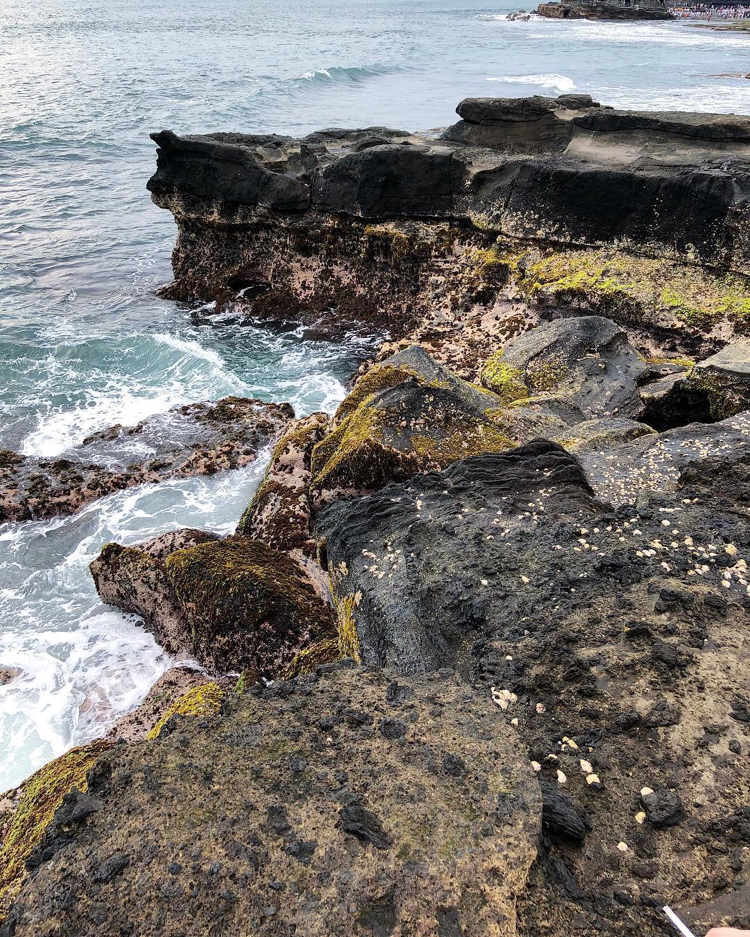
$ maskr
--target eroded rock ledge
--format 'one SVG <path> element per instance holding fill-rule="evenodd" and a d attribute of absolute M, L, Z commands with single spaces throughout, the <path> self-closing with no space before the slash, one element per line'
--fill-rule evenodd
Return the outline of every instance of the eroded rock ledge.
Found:
<path fill-rule="evenodd" d="M 717 350 L 710 340 L 746 330 L 750 309 L 746 279 L 750 270 L 750 118 L 725 115 L 642 113 L 603 108 L 586 95 L 565 95 L 558 98 L 468 99 L 458 106 L 460 121 L 441 134 L 412 134 L 380 128 L 320 131 L 301 139 L 231 133 L 182 138 L 168 131 L 153 135 L 159 146 L 157 172 L 148 183 L 155 203 L 174 213 L 180 233 L 173 257 L 175 279 L 166 294 L 181 299 L 245 301 L 255 314 L 314 322 L 329 329 L 348 327 L 356 320 L 388 328 L 392 337 L 424 340 L 446 365 L 469 368 L 484 333 L 512 334 L 567 306 L 643 327 L 657 344 L 677 350 Z M 463 353 L 447 346 L 460 335 Z"/>

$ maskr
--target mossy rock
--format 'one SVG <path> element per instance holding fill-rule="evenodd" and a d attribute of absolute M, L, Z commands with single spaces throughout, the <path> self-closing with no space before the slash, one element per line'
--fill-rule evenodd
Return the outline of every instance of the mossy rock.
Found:
<path fill-rule="evenodd" d="M 75 788 L 84 793 L 87 787 L 87 773 L 100 755 L 111 747 L 112 743 L 104 740 L 98 740 L 87 745 L 74 748 L 46 765 L 24 782 L 18 793 L 18 801 L 0 830 L 2 842 L 0 849 L 0 923 L 4 918 L 10 904 L 28 875 L 26 861 L 41 841 L 65 795 Z"/>
<path fill-rule="evenodd" d="M 175 716 L 184 717 L 209 717 L 217 715 L 220 710 L 224 692 L 216 682 L 211 682 L 193 688 L 181 697 L 167 709 L 153 728 L 148 732 L 146 737 L 151 740 L 158 738 L 169 721 Z"/>
<path fill-rule="evenodd" d="M 515 442 L 503 432 L 488 414 L 502 405 L 502 401 L 493 393 L 462 380 L 437 363 L 420 346 L 412 346 L 373 366 L 357 383 L 352 392 L 340 406 L 334 418 L 335 429 L 314 447 L 311 460 L 311 491 L 316 502 L 329 500 L 338 493 L 374 490 L 393 480 L 403 480 L 421 471 L 443 468 L 452 462 L 470 455 L 505 450 Z"/>
<path fill-rule="evenodd" d="M 706 398 L 711 419 L 715 421 L 724 420 L 750 408 L 750 338 L 730 344 L 716 354 L 699 363 L 690 373 L 686 386 L 690 391 L 700 393 Z"/>
<path fill-rule="evenodd" d="M 335 662 L 342 657 L 339 638 L 331 637 L 316 642 L 296 655 L 284 674 L 285 679 L 290 679 L 313 672 L 321 665 Z"/>
<path fill-rule="evenodd" d="M 638 382 L 648 369 L 646 362 L 630 344 L 624 331 L 611 321 L 599 316 L 583 316 L 547 322 L 510 340 L 505 347 L 492 354 L 483 367 L 480 377 L 483 385 L 496 393 L 507 404 L 522 406 L 531 399 L 546 398 L 577 407 L 580 412 L 564 422 L 604 417 L 636 418 L 642 407 L 638 391 Z"/>
<path fill-rule="evenodd" d="M 313 449 L 311 466 L 313 477 L 311 488 L 312 494 L 326 500 L 328 492 L 375 490 L 392 480 L 403 480 L 421 471 L 442 468 L 461 458 L 481 453 L 503 451 L 515 444 L 493 421 L 464 401 L 452 390 L 426 385 L 413 378 L 394 387 L 370 395 L 327 437 Z"/>
<path fill-rule="evenodd" d="M 231 537 L 225 540 L 200 545 L 172 554 L 166 561 L 166 570 L 172 589 L 192 635 L 194 652 L 203 660 L 210 659 L 219 670 L 230 670 L 251 663 L 269 677 L 282 673 L 299 651 L 311 643 L 335 632 L 332 610 L 317 596 L 309 580 L 289 557 L 259 542 L 240 537 Z"/>

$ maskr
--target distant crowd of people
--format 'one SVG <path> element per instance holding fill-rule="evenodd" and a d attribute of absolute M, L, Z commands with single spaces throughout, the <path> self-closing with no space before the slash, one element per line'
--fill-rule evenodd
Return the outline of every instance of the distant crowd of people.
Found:
<path fill-rule="evenodd" d="M 670 12 L 677 18 L 709 20 L 714 19 L 750 19 L 750 5 L 727 5 L 704 3 L 681 3 L 677 5 L 670 6 Z"/>

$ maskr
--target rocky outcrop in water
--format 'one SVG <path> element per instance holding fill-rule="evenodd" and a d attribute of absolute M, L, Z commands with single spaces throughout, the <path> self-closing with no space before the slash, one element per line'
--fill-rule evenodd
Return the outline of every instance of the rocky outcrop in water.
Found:
<path fill-rule="evenodd" d="M 273 677 L 285 672 L 300 652 L 317 642 L 336 639 L 331 608 L 317 596 L 312 583 L 291 559 L 260 542 L 241 537 L 223 539 L 197 531 L 186 530 L 161 536 L 135 547 L 107 544 L 90 568 L 101 601 L 140 615 L 164 648 L 173 654 L 197 658 L 205 666 L 217 672 L 238 671 L 248 668 L 258 674 Z"/>
<path fill-rule="evenodd" d="M 289 404 L 271 404 L 248 398 L 228 397 L 214 403 L 189 404 L 148 419 L 130 428 L 117 425 L 88 437 L 82 444 L 58 459 L 35 459 L 0 449 L 0 522 L 34 520 L 73 513 L 97 498 L 138 485 L 176 478 L 211 475 L 224 470 L 242 467 L 254 461 L 259 449 L 275 440 L 295 414 Z"/>
<path fill-rule="evenodd" d="M 750 257 L 747 159 L 750 152 L 750 118 L 731 115 L 644 113 L 603 108 L 586 95 L 564 95 L 558 98 L 467 99 L 458 106 L 460 121 L 440 135 L 384 131 L 328 131 L 300 139 L 219 134 L 180 138 L 168 132 L 153 135 L 159 146 L 157 171 L 148 184 L 155 202 L 173 212 L 180 231 L 173 259 L 175 278 L 166 295 L 250 306 L 254 315 L 314 322 L 321 328 L 339 332 L 357 321 L 388 328 L 393 338 L 424 341 L 441 361 L 469 377 L 488 336 L 512 335 L 569 307 L 642 326 L 657 352 L 714 351 L 723 335 L 747 330 Z"/>

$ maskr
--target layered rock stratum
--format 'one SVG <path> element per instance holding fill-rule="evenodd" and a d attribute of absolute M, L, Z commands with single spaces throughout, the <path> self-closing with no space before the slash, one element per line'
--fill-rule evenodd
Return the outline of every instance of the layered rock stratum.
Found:
<path fill-rule="evenodd" d="M 319 331 L 379 330 L 382 342 L 335 413 L 303 416 L 241 403 L 270 422 L 262 438 L 274 444 L 264 479 L 230 537 L 185 528 L 136 546 L 107 545 L 90 567 L 102 600 L 139 615 L 165 649 L 192 662 L 164 677 L 138 709 L 98 741 L 54 760 L 0 801 L 0 935 L 293 935 L 565 937 L 575 933 L 654 937 L 671 933 L 661 905 L 670 903 L 698 934 L 717 924 L 750 925 L 750 586 L 747 567 L 750 539 L 750 117 L 616 111 L 579 94 L 558 98 L 470 99 L 459 104 L 460 122 L 442 132 L 414 134 L 382 128 L 319 131 L 304 138 L 223 133 L 197 137 L 158 133 L 158 168 L 149 185 L 155 203 L 173 211 L 179 232 L 169 296 L 314 325 Z M 256 455 L 261 430 L 250 430 L 217 469 Z M 182 471 L 185 447 L 175 446 L 169 464 Z"/>

